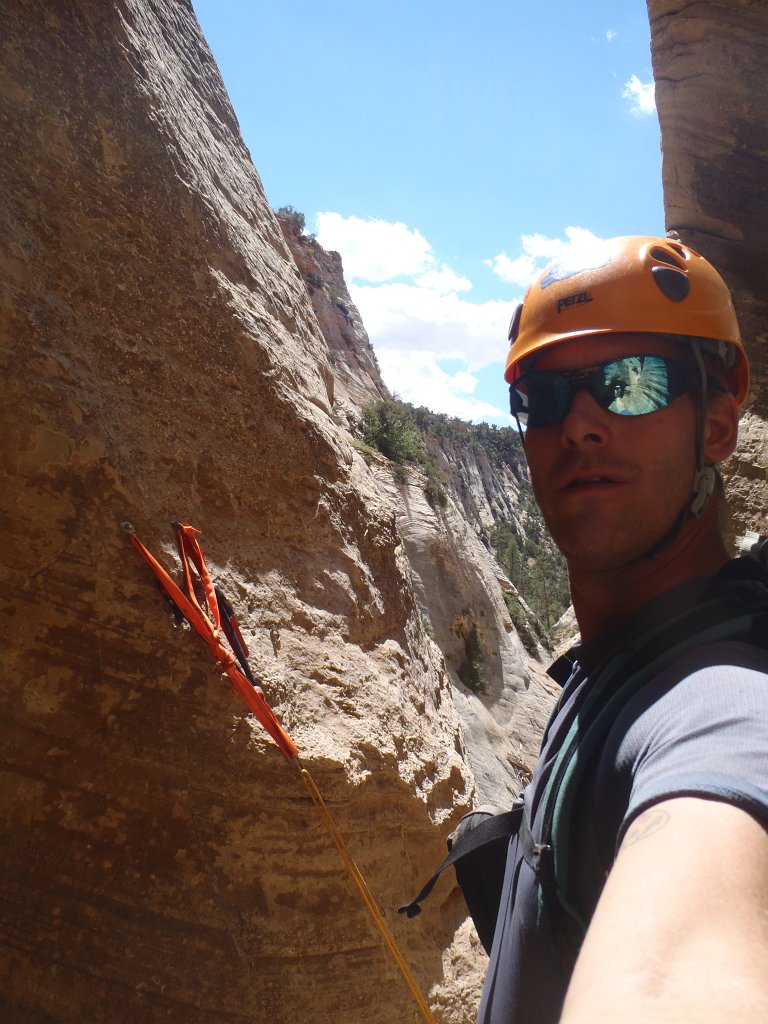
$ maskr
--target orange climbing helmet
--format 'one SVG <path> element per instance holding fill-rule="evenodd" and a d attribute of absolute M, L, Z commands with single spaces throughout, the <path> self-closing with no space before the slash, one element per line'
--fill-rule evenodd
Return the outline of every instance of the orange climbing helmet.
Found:
<path fill-rule="evenodd" d="M 519 374 L 521 361 L 548 346 L 586 335 L 610 333 L 644 333 L 686 336 L 709 350 L 706 339 L 713 342 L 711 350 L 723 359 L 729 386 L 739 405 L 743 403 L 749 387 L 749 369 L 729 289 L 711 264 L 687 245 L 671 239 L 642 236 L 631 236 L 596 241 L 591 251 L 576 258 L 555 260 L 534 280 L 512 318 L 509 330 L 510 347 L 504 377 L 511 385 Z"/>

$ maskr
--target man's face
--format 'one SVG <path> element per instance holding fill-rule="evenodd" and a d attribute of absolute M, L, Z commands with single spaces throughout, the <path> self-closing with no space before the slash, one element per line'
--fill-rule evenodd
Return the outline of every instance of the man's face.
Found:
<path fill-rule="evenodd" d="M 577 391 L 562 422 L 527 429 L 526 450 L 535 495 L 553 538 L 569 562 L 569 567 L 584 566 L 592 571 L 617 568 L 637 560 L 653 547 L 671 528 L 691 497 L 695 467 L 696 414 L 693 399 L 686 393 L 658 411 L 643 416 L 625 416 L 603 409 L 587 391 Z M 638 355 L 682 356 L 679 344 L 649 335 L 590 336 L 547 348 L 536 362 L 536 370 L 579 370 L 622 357 Z"/>

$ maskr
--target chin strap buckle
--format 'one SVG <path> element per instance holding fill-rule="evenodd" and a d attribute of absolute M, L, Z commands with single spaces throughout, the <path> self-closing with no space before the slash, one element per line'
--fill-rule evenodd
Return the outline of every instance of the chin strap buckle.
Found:
<path fill-rule="evenodd" d="M 694 495 L 689 508 L 690 514 L 697 519 L 703 514 L 714 491 L 716 482 L 716 472 L 714 466 L 708 465 L 697 470 L 694 478 L 693 489 Z"/>

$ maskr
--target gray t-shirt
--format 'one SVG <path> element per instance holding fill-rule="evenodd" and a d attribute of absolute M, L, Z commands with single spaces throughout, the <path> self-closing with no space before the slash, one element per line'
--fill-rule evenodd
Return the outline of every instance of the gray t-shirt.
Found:
<path fill-rule="evenodd" d="M 722 642 L 705 646 L 670 664 L 628 701 L 611 727 L 594 771 L 590 775 L 577 802 L 581 811 L 572 848 L 575 876 L 591 915 L 618 847 L 632 820 L 646 808 L 672 797 L 691 795 L 722 800 L 737 805 L 768 825 L 768 652 L 739 642 Z M 537 882 L 514 837 L 510 843 L 504 892 L 477 1024 L 557 1024 L 572 970 L 572 960 L 562 963 L 562 946 L 539 918 Z M 601 659 L 585 650 L 564 690 L 560 707 L 549 727 L 533 779 L 525 794 L 536 838 L 540 837 L 535 811 L 556 754 L 586 688 L 591 685 L 590 666 Z"/>

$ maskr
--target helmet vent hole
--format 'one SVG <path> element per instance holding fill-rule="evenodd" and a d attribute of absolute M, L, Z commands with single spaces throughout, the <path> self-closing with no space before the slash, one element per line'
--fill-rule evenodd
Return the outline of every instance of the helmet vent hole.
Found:
<path fill-rule="evenodd" d="M 657 266 L 650 268 L 654 281 L 664 295 L 673 302 L 681 302 L 688 296 L 690 289 L 690 280 L 683 271 L 667 266 Z"/>
<path fill-rule="evenodd" d="M 651 248 L 649 255 L 658 262 L 680 269 L 682 269 L 680 261 L 670 252 L 668 250 L 657 247 L 652 249 Z"/>
<path fill-rule="evenodd" d="M 517 306 L 511 319 L 508 331 L 508 338 L 511 346 L 514 344 L 519 333 L 521 318 L 524 304 L 520 303 Z"/>

